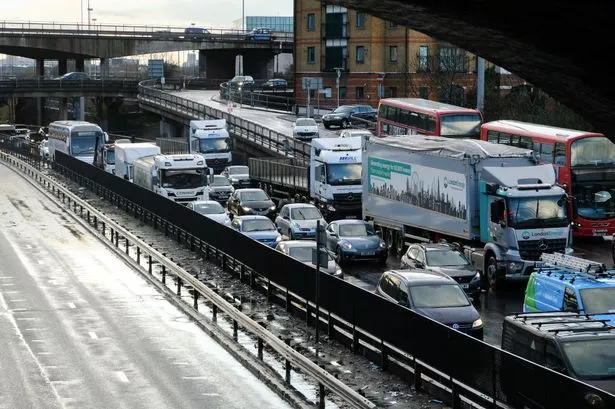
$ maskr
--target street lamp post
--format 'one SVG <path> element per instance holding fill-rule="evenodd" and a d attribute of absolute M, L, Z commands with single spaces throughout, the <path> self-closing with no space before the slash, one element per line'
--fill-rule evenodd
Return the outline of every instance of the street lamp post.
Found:
<path fill-rule="evenodd" d="M 242 31 L 246 32 L 245 31 L 245 0 L 242 0 Z"/>
<path fill-rule="evenodd" d="M 84 21 L 83 17 L 84 19 L 83 12 L 83 0 L 80 0 L 80 5 L 81 5 L 80 9 L 81 21 L 81 26 L 83 26 Z M 82 30 L 82 27 L 81 28 Z"/>
<path fill-rule="evenodd" d="M 91 22 L 91 13 L 93 10 L 94 9 L 90 7 L 90 0 L 87 1 L 88 20 L 88 30 L 90 30 Z"/>

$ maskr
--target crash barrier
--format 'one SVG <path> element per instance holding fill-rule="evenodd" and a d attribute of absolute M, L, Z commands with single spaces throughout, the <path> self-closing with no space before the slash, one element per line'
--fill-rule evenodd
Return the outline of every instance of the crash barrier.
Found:
<path fill-rule="evenodd" d="M 427 390 L 455 408 L 467 406 L 469 402 L 487 408 L 511 406 L 548 409 L 575 408 L 615 408 L 615 396 L 594 387 L 511 354 L 386 300 L 374 294 L 294 260 L 233 230 L 202 217 L 189 209 L 69 156 L 57 154 L 56 170 L 105 198 L 193 247 L 207 246 L 211 260 L 217 260 L 225 270 L 266 291 L 269 301 L 282 303 L 290 311 L 300 314 L 308 323 L 326 331 L 329 337 L 337 340 L 380 364 L 383 370 L 389 370 L 410 380 L 418 391 Z"/>
<path fill-rule="evenodd" d="M 232 114 L 232 110 L 221 110 L 171 94 L 157 88 L 160 80 L 148 80 L 140 82 L 139 87 L 138 101 L 142 104 L 189 119 L 226 119 L 229 132 L 233 137 L 245 140 L 269 151 L 275 156 L 292 157 L 305 163 L 309 162 L 310 144 L 295 139 L 289 136 L 241 118 Z"/>
<path fill-rule="evenodd" d="M 261 107 L 272 110 L 285 111 L 283 112 L 294 113 L 295 104 L 295 100 L 292 94 L 288 96 L 286 91 L 272 92 L 266 92 L 251 90 L 240 90 L 229 88 L 228 82 L 223 82 L 219 84 L 220 92 L 220 98 L 225 101 L 234 103 L 240 106 Z M 255 84 L 254 88 L 258 90 L 259 86 Z"/>
<path fill-rule="evenodd" d="M 149 245 L 90 205 L 77 194 L 40 172 L 41 162 L 30 156 L 19 156 L 0 151 L 1 160 L 37 182 L 58 199 L 66 209 L 82 219 L 121 254 L 132 255 L 136 264 L 146 271 L 149 278 L 161 278 L 157 287 L 167 292 L 166 284 L 174 279 L 177 285 L 175 289 L 178 301 L 187 302 L 182 297 L 182 288 L 192 293 L 192 317 L 198 322 L 199 299 L 205 299 L 212 303 L 213 321 L 217 321 L 217 315 L 226 314 L 233 323 L 233 338 L 237 341 L 237 329 L 241 328 L 256 337 L 258 346 L 258 357 L 262 362 L 265 345 L 280 356 L 286 362 L 285 373 L 285 382 L 291 386 L 291 367 L 319 383 L 319 408 L 325 408 L 325 393 L 334 393 L 353 408 L 376 408 L 375 404 L 346 385 L 320 366 L 293 349 L 288 341 L 278 338 L 261 325 L 242 312 L 213 289 L 154 249 Z M 190 243 L 192 250 L 198 249 L 208 258 L 218 250 L 203 242 L 197 241 L 192 235 Z M 124 188 L 141 190 L 142 197 L 155 196 L 148 199 L 158 200 L 155 194 L 116 177 L 125 184 Z M 124 202 L 119 204 L 123 204 L 135 212 L 135 216 L 144 216 L 143 210 Z M 99 186 L 102 197 L 113 200 L 110 196 L 111 192 Z M 78 176 L 67 168 L 57 165 L 59 172 Z M 179 205 L 175 210 L 193 212 L 183 206 Z M 218 227 L 216 222 L 212 222 L 206 229 L 214 229 Z M 154 223 L 164 224 L 164 220 L 156 218 Z M 158 274 L 154 274 L 154 266 L 157 266 Z M 165 225 L 165 229 L 175 229 L 171 226 Z M 56 153 L 58 157 L 64 154 Z M 290 259 L 295 264 L 300 263 Z"/>

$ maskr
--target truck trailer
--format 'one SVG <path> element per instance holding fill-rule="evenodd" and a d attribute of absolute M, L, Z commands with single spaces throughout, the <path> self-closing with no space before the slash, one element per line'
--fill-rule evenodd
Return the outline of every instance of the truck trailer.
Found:
<path fill-rule="evenodd" d="M 481 275 L 484 284 L 496 289 L 503 280 L 527 280 L 534 267 L 541 264 L 540 255 L 544 252 L 572 253 L 570 224 L 567 212 L 567 197 L 564 190 L 556 185 L 554 168 L 551 164 L 540 165 L 533 151 L 484 141 L 415 135 L 407 138 L 392 137 L 372 138 L 366 142 L 363 156 L 363 218 L 372 221 L 389 245 L 400 255 L 409 241 L 438 241 L 443 239 L 464 245 L 464 251 Z"/>
<path fill-rule="evenodd" d="M 156 142 L 164 154 L 178 154 L 182 153 L 201 154 L 205 159 L 209 167 L 213 169 L 216 173 L 220 173 L 225 167 L 232 165 L 232 145 L 230 135 L 227 129 L 227 124 L 225 119 L 218 119 L 214 120 L 191 120 L 189 124 L 189 133 L 187 139 L 181 138 L 157 138 Z"/>
<path fill-rule="evenodd" d="M 206 161 L 201 155 L 185 154 L 168 155 L 158 154 L 139 158 L 134 161 L 134 183 L 171 200 L 184 204 L 188 202 L 200 200 L 209 200 L 209 181 L 213 171 L 207 167 Z"/>
<path fill-rule="evenodd" d="M 249 158 L 249 167 L 252 180 L 260 187 L 267 191 L 272 198 L 278 201 L 293 200 L 297 202 L 312 202 L 319 208 L 328 221 L 345 218 L 361 218 L 361 196 L 362 192 L 361 175 L 361 151 L 362 137 L 351 138 L 316 138 L 311 140 L 309 164 L 300 163 L 295 159 L 271 159 Z"/>
<path fill-rule="evenodd" d="M 129 144 L 125 143 L 117 144 L 114 149 L 115 151 L 115 172 L 116 176 L 132 181 L 134 177 L 133 165 L 135 160 L 144 157 L 161 153 L 160 147 L 148 142 L 142 142 L 140 143 L 131 143 Z"/>

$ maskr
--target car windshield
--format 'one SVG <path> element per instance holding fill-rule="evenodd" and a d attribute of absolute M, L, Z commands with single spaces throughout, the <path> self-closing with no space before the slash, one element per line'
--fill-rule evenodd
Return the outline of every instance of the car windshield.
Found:
<path fill-rule="evenodd" d="M 583 379 L 615 379 L 615 338 L 610 337 L 601 339 L 598 336 L 593 338 L 566 342 L 561 342 L 561 347 L 570 364 L 571 369 L 578 378 Z"/>
<path fill-rule="evenodd" d="M 370 225 L 366 223 L 362 224 L 341 224 L 339 227 L 339 237 L 363 237 L 376 235 L 374 228 Z"/>
<path fill-rule="evenodd" d="M 327 164 L 326 167 L 328 183 L 333 186 L 344 185 L 354 185 L 361 184 L 361 174 L 362 168 L 361 163 L 340 163 L 338 164 Z"/>
<path fill-rule="evenodd" d="M 206 203 L 198 203 L 194 204 L 193 209 L 199 213 L 204 214 L 225 214 L 225 209 L 217 202 L 208 202 Z"/>
<path fill-rule="evenodd" d="M 311 119 L 297 119 L 296 122 L 296 126 L 317 126 L 315 120 Z"/>
<path fill-rule="evenodd" d="M 308 220 L 321 219 L 322 215 L 319 210 L 315 207 L 310 207 L 306 206 L 306 207 L 291 208 L 291 219 L 296 220 Z"/>
<path fill-rule="evenodd" d="M 260 201 L 266 201 L 270 200 L 266 193 L 264 191 L 260 190 L 257 190 L 253 191 L 242 192 L 239 194 L 241 202 Z"/>
<path fill-rule="evenodd" d="M 410 286 L 409 288 L 414 308 L 437 308 L 460 307 L 471 305 L 469 301 L 462 289 L 456 284 L 446 284 L 442 285 L 438 284 L 426 285 Z"/>
<path fill-rule="evenodd" d="M 554 197 L 532 198 L 512 198 L 508 199 L 508 220 L 511 225 L 515 227 L 563 227 L 568 225 L 567 206 L 566 201 L 561 197 Z"/>
<path fill-rule="evenodd" d="M 230 185 L 230 181 L 225 176 L 219 175 L 215 175 L 211 184 L 211 186 L 228 186 Z"/>
<path fill-rule="evenodd" d="M 337 108 L 332 112 L 337 113 L 347 113 L 351 111 L 352 109 L 352 107 L 348 106 L 341 106 Z"/>
<path fill-rule="evenodd" d="M 615 217 L 615 178 L 609 179 L 602 169 L 583 169 L 583 183 L 572 183 L 572 191 L 575 201 L 576 213 L 585 218 L 597 220 Z M 573 170 L 573 179 L 577 171 Z"/>
<path fill-rule="evenodd" d="M 582 302 L 585 313 L 590 315 L 597 314 L 606 314 L 610 313 L 615 314 L 615 287 L 604 287 L 600 288 L 591 288 L 581 289 L 580 292 Z"/>
<path fill-rule="evenodd" d="M 290 256 L 300 261 L 305 262 L 312 262 L 312 252 L 315 246 L 299 246 L 297 247 L 289 247 L 288 251 Z M 326 253 L 328 254 L 328 261 L 332 261 L 333 259 L 330 254 Z"/>
<path fill-rule="evenodd" d="M 615 164 L 615 144 L 606 137 L 589 137 L 576 140 L 571 144 L 571 166 L 574 167 L 580 166 L 584 167 L 593 166 L 602 166 L 610 164 Z"/>
<path fill-rule="evenodd" d="M 268 231 L 277 231 L 276 227 L 273 222 L 268 219 L 255 219 L 251 220 L 244 220 L 242 224 L 242 231 L 245 232 Z"/>
<path fill-rule="evenodd" d="M 441 123 L 441 128 L 440 135 L 450 137 L 477 138 L 480 136 L 480 129 L 482 122 L 482 117 L 478 114 L 453 114 L 441 115 L 440 119 Z"/>
<path fill-rule="evenodd" d="M 446 249 L 444 250 L 430 250 L 426 252 L 426 259 L 427 265 L 432 266 L 463 266 L 471 264 L 464 255 L 457 251 Z"/>
<path fill-rule="evenodd" d="M 249 170 L 247 166 L 236 166 L 229 168 L 228 173 L 232 175 L 241 174 L 249 174 Z"/>
<path fill-rule="evenodd" d="M 75 131 L 71 133 L 70 145 L 71 145 L 71 156 L 88 155 L 94 155 L 96 149 L 101 147 L 103 143 L 103 136 L 102 132 L 96 131 Z"/>
<path fill-rule="evenodd" d="M 231 151 L 230 144 L 230 138 L 221 137 L 223 138 L 201 139 L 199 141 L 199 153 L 222 153 Z"/>
<path fill-rule="evenodd" d="M 206 185 L 206 178 L 205 169 L 200 168 L 198 169 L 192 169 L 172 170 L 166 169 L 161 171 L 161 184 L 163 188 L 180 189 L 195 189 Z"/>

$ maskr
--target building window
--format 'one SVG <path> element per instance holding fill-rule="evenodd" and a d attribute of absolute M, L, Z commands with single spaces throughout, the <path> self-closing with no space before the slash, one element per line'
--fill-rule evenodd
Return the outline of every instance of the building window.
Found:
<path fill-rule="evenodd" d="M 357 12 L 356 15 L 356 27 L 359 28 L 365 28 L 366 15 L 362 12 Z"/>
<path fill-rule="evenodd" d="M 464 73 L 468 71 L 466 59 L 465 51 L 459 48 L 455 47 L 441 47 L 440 50 L 440 54 L 439 69 L 441 72 L 456 73 Z"/>
<path fill-rule="evenodd" d="M 422 87 L 419 87 L 419 98 L 426 99 L 428 99 L 429 94 L 428 87 L 424 86 L 420 86 Z"/>
<path fill-rule="evenodd" d="M 345 86 L 340 86 L 338 92 L 339 90 L 339 97 L 341 101 L 345 100 L 347 96 L 347 90 Z"/>
<path fill-rule="evenodd" d="M 340 68 L 343 70 L 347 70 L 347 62 L 348 52 L 347 47 L 326 47 L 325 52 L 325 71 L 335 71 L 336 68 Z"/>
<path fill-rule="evenodd" d="M 315 62 L 315 47 L 313 46 L 309 46 L 311 47 L 307 47 L 307 63 L 310 64 L 314 64 Z"/>
<path fill-rule="evenodd" d="M 429 47 L 424 45 L 419 47 L 418 62 L 418 71 L 421 72 L 428 72 L 429 70 L 428 60 L 429 58 Z"/>
<path fill-rule="evenodd" d="M 332 98 L 332 88 L 330 87 L 325 87 L 324 90 L 324 97 L 325 99 L 329 99 Z"/>
<path fill-rule="evenodd" d="M 389 49 L 389 56 L 390 62 L 397 62 L 398 56 L 398 47 L 396 46 L 390 46 Z"/>
<path fill-rule="evenodd" d="M 316 25 L 316 16 L 314 13 L 310 13 L 308 14 L 307 15 L 307 31 L 315 31 Z"/>
<path fill-rule="evenodd" d="M 377 97 L 380 98 L 384 98 L 385 96 L 385 91 L 384 84 L 380 83 L 378 84 L 377 85 Z"/>
<path fill-rule="evenodd" d="M 363 100 L 365 97 L 365 91 L 364 87 L 356 87 L 356 100 Z"/>
<path fill-rule="evenodd" d="M 356 49 L 356 63 L 361 64 L 363 64 L 365 61 L 365 47 L 363 46 L 357 46 Z"/>

